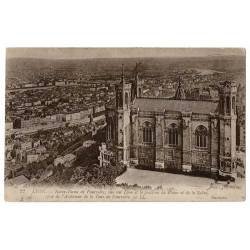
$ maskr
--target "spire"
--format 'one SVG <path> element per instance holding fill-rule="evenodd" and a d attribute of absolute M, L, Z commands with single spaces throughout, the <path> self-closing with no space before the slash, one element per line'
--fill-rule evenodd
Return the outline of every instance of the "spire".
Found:
<path fill-rule="evenodd" d="M 177 100 L 181 100 L 186 98 L 184 89 L 182 87 L 181 82 L 181 78 L 179 77 L 178 81 L 178 85 L 175 95 L 175 99 Z"/>
<path fill-rule="evenodd" d="M 137 83 L 139 79 L 138 74 L 138 67 L 139 63 L 136 63 L 135 70 L 135 80 Z"/>
<path fill-rule="evenodd" d="M 124 83 L 124 64 L 122 64 L 122 69 L 121 82 Z"/>

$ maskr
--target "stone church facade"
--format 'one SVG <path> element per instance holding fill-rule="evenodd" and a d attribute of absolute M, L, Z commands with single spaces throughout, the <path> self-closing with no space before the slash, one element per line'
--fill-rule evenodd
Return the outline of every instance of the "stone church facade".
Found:
<path fill-rule="evenodd" d="M 140 80 L 137 73 L 134 80 L 129 82 L 125 80 L 123 72 L 122 74 L 121 81 L 116 87 L 116 102 L 115 107 L 107 108 L 106 113 L 107 126 L 106 137 L 106 141 L 108 148 L 112 150 L 115 156 L 117 162 L 122 162 L 129 166 L 138 166 L 146 169 L 150 169 L 179 172 L 196 172 L 205 173 L 211 176 L 226 175 L 235 176 L 236 129 L 236 99 L 237 89 L 234 83 L 226 81 L 222 83 L 219 89 L 219 101 L 204 101 L 186 100 L 180 83 L 173 98 L 146 98 L 142 96 L 142 92 L 143 80 Z"/>

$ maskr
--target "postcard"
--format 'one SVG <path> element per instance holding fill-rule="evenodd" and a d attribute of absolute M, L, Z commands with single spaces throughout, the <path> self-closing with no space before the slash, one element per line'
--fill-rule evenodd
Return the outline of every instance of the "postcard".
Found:
<path fill-rule="evenodd" d="M 12 201 L 241 201 L 245 201 L 245 151 L 245 121 L 246 83 L 245 49 L 239 48 L 7 48 L 6 53 L 5 151 L 5 201 Z"/>

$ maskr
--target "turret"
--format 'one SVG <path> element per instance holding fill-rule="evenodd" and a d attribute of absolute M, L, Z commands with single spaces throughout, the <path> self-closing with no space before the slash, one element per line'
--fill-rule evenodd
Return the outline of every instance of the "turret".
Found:
<path fill-rule="evenodd" d="M 236 112 L 236 100 L 237 88 L 235 83 L 226 81 L 221 84 L 219 91 L 219 99 L 220 129 L 220 173 L 227 175 L 234 175 L 235 169 L 234 164 L 236 149 L 236 117 L 237 119 Z"/>
<path fill-rule="evenodd" d="M 140 63 L 136 63 L 136 65 L 134 71 L 135 76 L 133 84 L 132 93 L 132 100 L 136 99 L 134 98 L 138 98 L 142 97 L 143 79 L 142 81 L 139 77 L 139 68 L 138 70 Z"/>
<path fill-rule="evenodd" d="M 124 68 L 122 64 L 122 69 L 121 82 L 117 85 L 116 90 L 116 118 L 117 138 L 116 142 L 117 154 L 117 158 L 118 162 L 122 161 L 125 164 L 129 164 L 129 160 L 130 132 L 130 113 L 132 88 L 132 84 L 125 81 L 124 72 Z"/>
<path fill-rule="evenodd" d="M 220 114 L 226 116 L 235 116 L 236 114 L 236 103 L 237 87 L 235 83 L 233 82 L 226 81 L 222 83 L 219 90 L 220 106 Z"/>
<path fill-rule="evenodd" d="M 121 79 L 120 83 L 116 86 L 116 108 L 119 109 L 128 109 L 131 103 L 131 83 L 127 83 L 125 80 L 124 73 L 124 66 L 122 63 L 122 70 Z"/>

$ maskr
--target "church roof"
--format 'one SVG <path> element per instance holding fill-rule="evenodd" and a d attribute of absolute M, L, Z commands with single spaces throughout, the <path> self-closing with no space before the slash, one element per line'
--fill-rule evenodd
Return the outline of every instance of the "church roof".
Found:
<path fill-rule="evenodd" d="M 167 111 L 172 110 L 170 111 L 185 112 L 190 112 L 202 114 L 207 114 L 212 113 L 217 111 L 218 103 L 219 102 L 204 101 L 182 100 L 175 100 L 160 98 L 137 98 L 133 104 L 133 108 L 138 109 L 138 107 L 140 111 L 157 112 L 161 112 L 165 110 Z"/>

